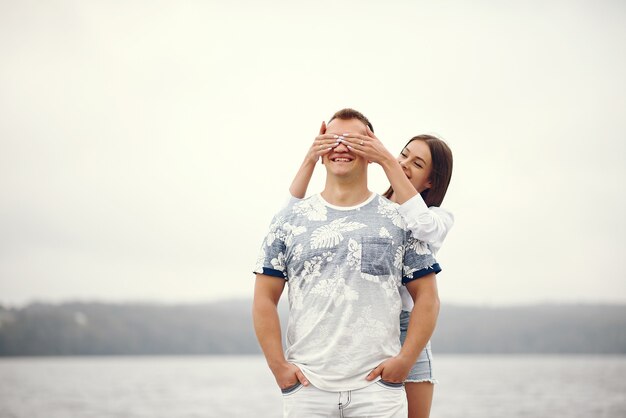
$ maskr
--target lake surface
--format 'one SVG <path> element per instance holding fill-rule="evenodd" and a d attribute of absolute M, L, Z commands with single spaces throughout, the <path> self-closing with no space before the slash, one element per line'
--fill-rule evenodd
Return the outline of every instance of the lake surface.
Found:
<path fill-rule="evenodd" d="M 189 356 L 185 357 L 106 357 L 0 358 L 0 418 L 145 418 L 246 417 L 272 418 L 281 416 L 281 395 L 262 356 Z M 431 418 L 526 418 L 530 417 L 545 418 L 626 418 L 626 356 L 496 356 L 440 355 L 435 358 L 436 376 L 440 382 L 436 387 Z"/>

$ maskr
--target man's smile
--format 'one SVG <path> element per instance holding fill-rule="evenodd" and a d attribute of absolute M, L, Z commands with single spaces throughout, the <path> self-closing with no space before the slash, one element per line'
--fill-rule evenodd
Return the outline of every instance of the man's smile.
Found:
<path fill-rule="evenodd" d="M 353 156 L 345 155 L 340 155 L 336 156 L 332 156 L 329 161 L 341 163 L 351 162 L 355 159 L 354 158 Z"/>

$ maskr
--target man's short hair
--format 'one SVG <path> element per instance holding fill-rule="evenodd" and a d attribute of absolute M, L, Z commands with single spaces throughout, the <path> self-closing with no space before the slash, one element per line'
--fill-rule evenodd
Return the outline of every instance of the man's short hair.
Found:
<path fill-rule="evenodd" d="M 369 120 L 363 114 L 356 110 L 349 108 L 345 108 L 338 111 L 332 116 L 328 122 L 329 123 L 334 119 L 348 120 L 353 119 L 357 119 L 362 122 L 367 126 L 368 126 L 371 131 L 374 132 L 373 126 Z"/>

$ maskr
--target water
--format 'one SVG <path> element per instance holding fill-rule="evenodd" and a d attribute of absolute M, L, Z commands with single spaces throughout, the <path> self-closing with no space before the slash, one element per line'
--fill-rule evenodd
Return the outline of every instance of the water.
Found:
<path fill-rule="evenodd" d="M 250 417 L 269 418 L 281 416 L 281 396 L 262 356 L 235 357 L 200 356 L 196 357 L 80 357 L 58 358 L 0 358 L 0 418 L 139 418 Z M 566 356 L 462 356 L 440 355 L 436 357 L 435 371 L 440 383 L 436 388 L 431 418 L 497 418 L 560 418 L 626 418 L 626 357 Z"/>

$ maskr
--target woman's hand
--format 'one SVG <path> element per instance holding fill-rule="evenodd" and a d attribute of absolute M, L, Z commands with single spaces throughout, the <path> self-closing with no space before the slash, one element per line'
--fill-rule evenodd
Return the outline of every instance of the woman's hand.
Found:
<path fill-rule="evenodd" d="M 351 133 L 346 133 L 341 136 L 344 138 L 339 140 L 350 148 L 355 154 L 365 158 L 369 161 L 377 163 L 381 165 L 391 161 L 395 161 L 395 157 L 389 152 L 378 138 L 374 134 L 367 126 L 367 135 L 363 135 Z"/>
<path fill-rule="evenodd" d="M 301 166 L 295 176 L 289 189 L 291 195 L 296 198 L 300 199 L 304 198 L 311 178 L 315 168 L 316 164 L 320 157 L 328 153 L 339 144 L 337 135 L 326 134 L 326 123 L 322 122 L 319 133 L 306 155 Z"/>
<path fill-rule="evenodd" d="M 315 139 L 311 147 L 307 153 L 305 160 L 313 164 L 317 163 L 320 157 L 328 153 L 335 147 L 339 144 L 337 135 L 330 134 L 326 134 L 326 125 L 323 121 L 320 129 L 319 134 Z"/>

